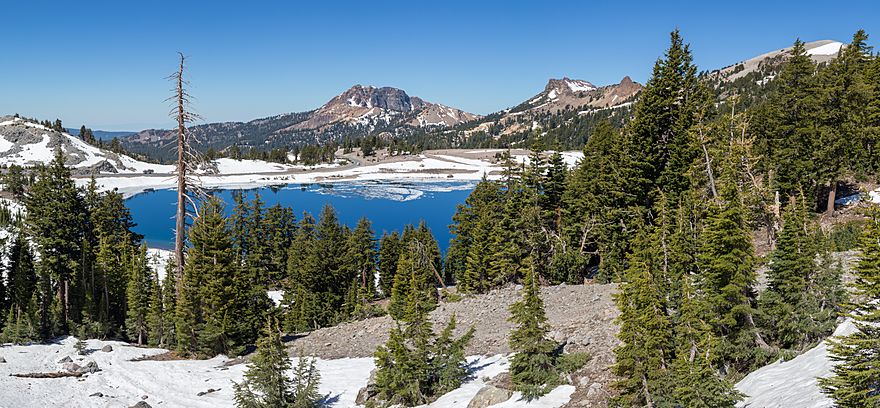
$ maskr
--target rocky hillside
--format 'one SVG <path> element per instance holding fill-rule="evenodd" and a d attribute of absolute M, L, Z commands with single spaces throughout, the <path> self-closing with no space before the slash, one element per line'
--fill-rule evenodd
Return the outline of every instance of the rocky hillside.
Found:
<path fill-rule="evenodd" d="M 151 170 L 158 171 L 161 166 L 141 161 L 90 145 L 66 132 L 60 132 L 21 118 L 10 116 L 0 116 L 0 162 L 8 165 L 15 164 L 28 167 L 47 163 L 53 159 L 56 150 L 61 149 L 65 157 L 65 161 L 77 174 L 104 173 L 140 173 Z"/>
<path fill-rule="evenodd" d="M 576 388 L 568 407 L 606 407 L 612 379 L 610 367 L 613 363 L 613 348 L 619 343 L 616 337 L 617 327 L 615 321 L 618 314 L 611 295 L 617 290 L 615 285 L 588 284 L 542 287 L 542 294 L 549 322 L 553 329 L 550 336 L 564 345 L 566 351 L 587 351 L 592 357 L 585 367 L 575 373 L 572 383 Z M 457 319 L 459 335 L 473 325 L 477 330 L 466 351 L 467 355 L 490 355 L 510 353 L 508 336 L 514 325 L 507 320 L 509 306 L 520 299 L 520 286 L 507 286 L 482 295 L 469 296 L 457 302 L 444 303 L 430 315 L 437 331 L 454 313 Z M 384 344 L 393 323 L 389 316 L 358 321 L 318 330 L 296 337 L 288 343 L 291 355 L 296 355 L 301 348 L 306 354 L 329 359 L 352 357 L 371 357 L 379 345 Z"/>
<path fill-rule="evenodd" d="M 769 89 L 768 85 L 779 73 L 787 60 L 791 47 L 776 50 L 733 64 L 723 68 L 703 73 L 702 77 L 714 91 L 719 101 L 725 102 L 733 95 L 739 96 L 737 104 L 740 108 L 745 108 L 762 100 L 766 95 Z M 838 52 L 843 44 L 832 39 L 804 43 L 807 54 L 818 64 L 826 63 L 836 57 Z"/>
<path fill-rule="evenodd" d="M 482 147 L 495 141 L 515 145 L 521 143 L 536 133 L 543 135 L 545 139 L 554 143 L 559 143 L 565 148 L 580 148 L 585 142 L 597 121 L 608 120 L 617 125 L 623 125 L 629 118 L 628 108 L 637 98 L 642 86 L 626 76 L 617 84 L 597 86 L 587 81 L 567 78 L 557 79 L 550 79 L 542 91 L 516 106 L 488 115 L 481 119 L 469 122 L 451 129 L 436 130 L 427 138 L 445 140 L 453 146 Z"/>
<path fill-rule="evenodd" d="M 446 128 L 474 120 L 480 117 L 455 108 L 433 103 L 408 95 L 405 91 L 396 88 L 355 85 L 318 108 L 307 112 L 283 114 L 246 122 L 211 123 L 192 127 L 192 131 L 202 149 L 212 148 L 221 150 L 230 146 L 269 148 L 290 146 L 291 144 L 336 141 L 386 132 L 396 136 L 407 135 L 419 129 Z M 147 129 L 123 140 L 123 144 L 128 150 L 164 159 L 171 157 L 168 149 L 162 148 L 176 136 L 172 130 Z"/>

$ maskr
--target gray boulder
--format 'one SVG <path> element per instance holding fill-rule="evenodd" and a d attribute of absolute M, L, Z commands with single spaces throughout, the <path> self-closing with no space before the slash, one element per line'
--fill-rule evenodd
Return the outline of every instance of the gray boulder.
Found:
<path fill-rule="evenodd" d="M 80 371 L 82 367 L 75 363 L 71 362 L 65 362 L 67 363 L 63 363 L 62 368 L 63 370 L 68 372 L 75 373 L 80 372 Z"/>
<path fill-rule="evenodd" d="M 61 364 L 72 362 L 72 360 L 70 356 L 67 356 L 57 362 Z"/>
<path fill-rule="evenodd" d="M 80 368 L 80 372 L 83 373 L 94 373 L 100 371 L 100 370 L 96 362 L 92 361 L 89 361 L 85 366 Z"/>
<path fill-rule="evenodd" d="M 134 405 L 129 407 L 130 408 L 153 408 L 147 402 L 143 401 L 140 401 Z"/>
<path fill-rule="evenodd" d="M 513 393 L 512 391 L 496 387 L 492 385 L 487 385 L 478 391 L 478 392 L 470 402 L 466 408 L 484 408 L 504 402 L 511 398 Z"/>
<path fill-rule="evenodd" d="M 106 345 L 100 350 L 103 352 L 112 352 L 113 350 L 112 346 L 110 345 Z"/>
<path fill-rule="evenodd" d="M 7 363 L 7 362 L 4 357 L 0 356 L 0 363 Z"/>

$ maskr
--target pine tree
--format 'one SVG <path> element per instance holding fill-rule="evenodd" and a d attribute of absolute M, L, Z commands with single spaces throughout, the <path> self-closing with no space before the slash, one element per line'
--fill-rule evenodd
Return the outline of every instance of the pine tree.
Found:
<path fill-rule="evenodd" d="M 129 277 L 127 288 L 126 328 L 129 339 L 136 341 L 138 345 L 146 345 L 150 329 L 148 323 L 148 316 L 155 286 L 150 269 L 147 263 L 146 254 L 146 245 L 144 245 L 130 258 Z"/>
<path fill-rule="evenodd" d="M 629 239 L 625 225 L 630 221 L 631 214 L 628 208 L 634 205 L 633 196 L 625 190 L 628 155 L 622 154 L 623 146 L 623 138 L 610 123 L 603 121 L 597 125 L 583 149 L 584 157 L 569 178 L 569 182 L 563 197 L 563 232 L 571 246 L 570 251 L 576 250 L 585 257 L 594 254 L 598 257 L 599 268 L 597 279 L 602 282 L 619 281 L 623 274 L 623 267 Z"/>
<path fill-rule="evenodd" d="M 758 136 L 756 152 L 764 158 L 763 166 L 772 171 L 772 184 L 774 189 L 785 195 L 790 195 L 799 191 L 813 192 L 815 187 L 813 174 L 815 170 L 811 152 L 815 150 L 814 143 L 819 139 L 815 121 L 818 116 L 817 86 L 814 74 L 816 69 L 815 64 L 806 52 L 803 41 L 797 40 L 789 52 L 788 60 L 773 83 L 775 88 L 768 98 L 768 102 L 759 113 L 755 129 Z"/>
<path fill-rule="evenodd" d="M 34 263 L 34 257 L 29 245 L 23 233 L 18 233 L 13 240 L 9 252 L 9 262 L 6 269 L 7 295 L 7 299 L 6 306 L 11 309 L 26 310 L 36 289 L 37 279 Z"/>
<path fill-rule="evenodd" d="M 375 278 L 377 257 L 378 255 L 375 248 L 374 235 L 370 222 L 367 218 L 363 218 L 358 221 L 357 226 L 349 237 L 346 247 L 346 267 L 350 269 L 349 274 L 356 276 L 356 281 L 359 286 L 364 288 L 367 293 L 373 293 L 375 290 Z"/>
<path fill-rule="evenodd" d="M 511 316 L 509 320 L 517 325 L 515 329 L 510 332 L 509 339 L 510 347 L 516 354 L 512 357 L 510 369 L 512 382 L 516 390 L 522 393 L 524 399 L 529 401 L 544 395 L 560 383 L 560 374 L 556 369 L 557 348 L 558 344 L 546 337 L 549 329 L 540 290 L 533 269 L 527 269 L 526 276 L 523 284 L 522 299 L 510 307 Z"/>
<path fill-rule="evenodd" d="M 297 377 L 294 381 L 287 377 L 287 372 L 292 367 L 280 335 L 280 328 L 277 320 L 269 318 L 257 343 L 257 352 L 245 373 L 244 381 L 234 385 L 235 398 L 236 406 L 241 408 L 310 407 L 317 407 L 316 391 L 318 378 L 313 363 L 309 363 L 301 356 L 296 373 Z M 308 370 L 302 370 L 303 364 L 311 364 Z"/>
<path fill-rule="evenodd" d="M 667 196 L 673 209 L 677 206 L 677 197 L 691 186 L 687 177 L 688 170 L 694 161 L 697 152 L 689 131 L 706 109 L 710 102 L 707 91 L 698 78 L 689 48 L 684 42 L 677 29 L 670 34 L 670 45 L 663 58 L 656 61 L 651 77 L 642 91 L 635 107 L 635 114 L 625 133 L 628 161 L 633 173 L 626 178 L 626 189 L 634 194 L 644 208 L 653 208 L 658 192 L 663 191 Z"/>
<path fill-rule="evenodd" d="M 245 344 L 253 340 L 254 333 L 248 332 L 247 327 L 242 327 L 242 311 L 239 294 L 246 292 L 240 277 L 239 267 L 235 264 L 227 221 L 224 219 L 221 204 L 217 198 L 210 198 L 204 203 L 188 234 L 193 247 L 189 250 L 184 272 L 182 289 L 176 303 L 177 310 L 176 329 L 179 351 L 185 354 L 203 355 L 232 354 Z"/>
<path fill-rule="evenodd" d="M 413 406 L 429 402 L 444 392 L 458 388 L 465 377 L 464 364 L 464 348 L 473 334 L 473 327 L 459 339 L 452 339 L 451 334 L 455 327 L 455 323 L 452 319 L 439 337 L 434 335 L 428 313 L 433 304 L 434 299 L 420 289 L 421 281 L 417 274 L 410 272 L 409 277 L 409 287 L 405 310 L 400 318 L 396 318 L 385 345 L 379 347 L 375 354 L 377 370 L 375 384 L 378 392 L 377 399 L 386 406 L 397 404 Z M 399 282 L 401 273 L 397 277 Z"/>
<path fill-rule="evenodd" d="M 77 322 L 79 309 L 75 295 L 77 290 L 79 263 L 82 253 L 80 245 L 83 241 L 84 224 L 85 220 L 82 200 L 65 164 L 63 154 L 59 148 L 49 165 L 40 169 L 37 180 L 30 189 L 26 199 L 27 223 L 41 256 L 40 267 L 47 272 L 47 293 L 54 289 L 57 296 L 57 315 L 52 318 L 59 323 L 60 332 L 67 332 L 69 321 Z M 44 311 L 49 310 L 52 297 L 42 297 Z M 47 336 L 55 332 L 52 328 L 44 325 L 41 331 Z M 48 319 L 43 319 L 43 324 L 48 323 Z"/>
<path fill-rule="evenodd" d="M 783 218 L 783 227 L 778 235 L 776 247 L 772 253 L 768 272 L 769 288 L 760 297 L 760 307 L 766 331 L 779 347 L 789 349 L 801 349 L 811 346 L 833 330 L 837 304 L 842 300 L 840 277 L 830 259 L 822 255 L 821 263 L 817 263 L 819 233 L 808 220 L 805 200 L 802 196 L 799 201 L 790 203 L 785 210 Z"/>
<path fill-rule="evenodd" d="M 872 91 L 864 76 L 871 53 L 871 48 L 865 43 L 868 37 L 864 30 L 859 30 L 853 36 L 851 43 L 842 48 L 838 56 L 823 69 L 817 79 L 821 88 L 819 139 L 815 146 L 813 158 L 816 169 L 816 177 L 823 182 L 828 181 L 828 190 L 826 211 L 829 215 L 833 213 L 838 180 L 846 176 L 854 176 L 860 169 L 858 160 L 862 154 L 859 150 L 865 137 L 869 118 L 869 105 L 872 95 Z"/>
<path fill-rule="evenodd" d="M 383 233 L 380 242 L 380 247 L 378 255 L 379 283 L 379 287 L 385 297 L 390 297 L 394 282 L 394 278 L 398 268 L 397 264 L 400 258 L 400 239 L 397 230 L 390 233 Z"/>
<path fill-rule="evenodd" d="M 713 366 L 714 354 L 717 349 L 717 340 L 712 333 L 712 326 L 708 323 L 709 313 L 704 301 L 696 291 L 690 276 L 685 273 L 678 281 L 681 288 L 681 298 L 679 316 L 675 326 L 676 346 L 676 358 L 672 365 L 674 386 L 672 398 L 676 406 L 700 408 L 733 408 L 743 397 L 728 380 L 721 377 L 717 369 Z"/>
<path fill-rule="evenodd" d="M 293 408 L 311 408 L 321 406 L 320 402 L 321 396 L 318 391 L 318 387 L 320 382 L 320 373 L 317 368 L 315 358 L 308 358 L 304 356 L 302 349 L 299 350 L 298 361 L 294 371 L 293 386 Z"/>
<path fill-rule="evenodd" d="M 668 401 L 672 381 L 670 371 L 674 356 L 673 328 L 668 314 L 665 295 L 663 288 L 665 278 L 662 274 L 661 261 L 658 255 L 661 251 L 657 246 L 659 239 L 642 228 L 633 242 L 633 252 L 628 261 L 628 268 L 615 300 L 621 313 L 619 318 L 620 328 L 618 336 L 622 344 L 615 349 L 616 362 L 612 372 L 622 378 L 613 385 L 621 392 L 613 401 L 619 406 L 661 406 L 663 401 Z"/>
<path fill-rule="evenodd" d="M 856 279 L 853 284 L 855 291 L 855 299 L 861 299 L 858 303 L 847 305 L 849 312 L 847 317 L 853 320 L 855 330 L 852 334 L 832 339 L 830 347 L 831 359 L 838 364 L 832 369 L 833 375 L 829 378 L 819 380 L 824 393 L 834 399 L 836 406 L 844 408 L 870 408 L 880 406 L 880 365 L 877 360 L 880 355 L 880 310 L 877 306 L 880 301 L 880 210 L 875 206 L 869 212 L 869 219 L 861 238 L 862 256 L 855 270 Z"/>

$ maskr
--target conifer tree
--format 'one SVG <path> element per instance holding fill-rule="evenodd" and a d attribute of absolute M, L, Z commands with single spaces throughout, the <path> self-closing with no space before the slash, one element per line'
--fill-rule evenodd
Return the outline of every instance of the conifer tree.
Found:
<path fill-rule="evenodd" d="M 880 405 L 880 347 L 880 272 L 880 210 L 875 206 L 869 210 L 869 219 L 861 238 L 862 256 L 855 270 L 856 279 L 853 285 L 855 292 L 854 299 L 860 299 L 857 303 L 846 305 L 848 312 L 847 317 L 853 320 L 855 330 L 852 334 L 832 339 L 830 347 L 831 359 L 838 364 L 832 369 L 833 375 L 829 378 L 819 380 L 824 393 L 834 399 L 836 406 L 843 408 L 872 408 Z"/>
<path fill-rule="evenodd" d="M 806 201 L 803 197 L 798 201 L 790 203 L 785 210 L 782 229 L 778 235 L 776 248 L 772 251 L 768 274 L 769 288 L 760 297 L 761 314 L 765 322 L 764 326 L 770 338 L 777 346 L 787 349 L 800 349 L 811 346 L 833 330 L 838 305 L 843 299 L 842 286 L 837 268 L 828 257 L 821 254 L 818 239 L 819 233 L 808 220 Z"/>
<path fill-rule="evenodd" d="M 516 353 L 511 360 L 510 372 L 515 389 L 522 393 L 524 399 L 529 401 L 544 395 L 555 387 L 560 382 L 560 374 L 556 369 L 557 348 L 558 344 L 546 337 L 549 329 L 539 286 L 533 269 L 527 269 L 526 276 L 523 284 L 522 299 L 510 307 L 511 316 L 509 320 L 517 325 L 515 329 L 510 332 L 509 339 L 510 347 Z"/>
<path fill-rule="evenodd" d="M 721 359 L 735 368 L 745 370 L 752 364 L 756 364 L 757 349 L 768 350 L 768 346 L 757 329 L 754 321 L 756 301 L 755 285 L 757 278 L 754 266 L 754 252 L 750 233 L 745 223 L 745 216 L 737 188 L 732 179 L 731 170 L 727 169 L 720 181 L 720 202 L 711 207 L 705 221 L 698 261 L 701 274 L 700 288 L 704 293 L 715 317 L 712 322 L 715 335 L 722 339 L 718 354 Z"/>
<path fill-rule="evenodd" d="M 628 261 L 628 268 L 615 300 L 621 313 L 619 318 L 620 328 L 618 337 L 623 343 L 615 349 L 616 362 L 612 372 L 621 378 L 614 386 L 621 392 L 612 402 L 620 406 L 660 406 L 669 399 L 672 383 L 670 371 L 674 356 L 673 328 L 668 314 L 665 295 L 663 288 L 665 278 L 661 267 L 660 250 L 656 244 L 661 240 L 641 229 L 633 242 L 633 252 Z"/>
<path fill-rule="evenodd" d="M 619 281 L 623 274 L 624 259 L 627 251 L 629 238 L 625 226 L 631 217 L 628 208 L 634 205 L 633 196 L 625 190 L 627 170 L 627 155 L 623 154 L 623 139 L 610 123 L 603 121 L 597 125 L 584 147 L 584 157 L 569 178 L 569 182 L 563 197 L 563 222 L 562 233 L 566 236 L 572 251 L 576 249 L 581 254 L 585 256 L 594 255 L 598 257 L 599 268 L 597 279 L 602 282 Z"/>
<path fill-rule="evenodd" d="M 721 377 L 717 368 L 713 365 L 714 355 L 717 349 L 717 340 L 712 332 L 712 327 L 709 323 L 709 312 L 704 301 L 697 292 L 690 275 L 684 274 L 678 281 L 681 288 L 681 297 L 679 317 L 675 327 L 676 347 L 676 357 L 672 365 L 674 386 L 672 398 L 676 406 L 700 408 L 733 408 L 743 397 L 728 380 Z"/>
<path fill-rule="evenodd" d="M 82 200 L 65 164 L 63 154 L 59 148 L 50 164 L 41 168 L 36 181 L 29 190 L 26 200 L 27 216 L 27 223 L 40 255 L 40 266 L 46 273 L 47 294 L 53 290 L 57 295 L 57 315 L 52 318 L 58 322 L 61 332 L 67 332 L 69 321 L 77 322 L 79 309 L 78 300 L 74 295 L 77 290 L 79 264 L 85 219 Z M 49 310 L 52 297 L 42 297 L 42 310 Z M 47 335 L 54 331 L 44 325 L 41 330 Z"/>
<path fill-rule="evenodd" d="M 13 240 L 9 252 L 9 262 L 6 269 L 6 276 L 7 288 L 6 286 L 7 299 L 6 306 L 11 309 L 22 311 L 26 310 L 36 289 L 37 279 L 34 262 L 34 257 L 30 248 L 30 245 L 23 234 L 19 232 Z"/>
<path fill-rule="evenodd" d="M 410 272 L 405 310 L 400 318 L 396 318 L 385 345 L 379 347 L 375 354 L 377 371 L 376 376 L 377 399 L 386 406 L 397 404 L 413 406 L 429 402 L 444 392 L 458 388 L 466 377 L 464 349 L 473 334 L 473 327 L 458 339 L 452 339 L 452 332 L 455 328 L 455 322 L 452 318 L 439 337 L 435 336 L 428 314 L 435 300 L 420 289 L 421 280 L 416 273 Z M 400 271 L 396 279 L 400 282 Z"/>
<path fill-rule="evenodd" d="M 287 372 L 292 366 L 281 338 L 279 325 L 276 319 L 269 318 L 257 343 L 257 352 L 245 373 L 244 381 L 234 385 L 236 407 L 244 408 L 267 408 L 284 407 L 297 408 L 318 407 L 317 390 L 318 375 L 313 362 L 300 356 L 294 381 L 287 377 Z"/>
<path fill-rule="evenodd" d="M 361 287 L 368 293 L 373 293 L 375 290 L 375 274 L 377 258 L 378 254 L 375 248 L 374 235 L 370 221 L 365 218 L 361 218 L 358 222 L 357 226 L 349 237 L 346 247 L 346 267 L 350 269 L 349 274 L 356 276 L 357 284 Z"/>
<path fill-rule="evenodd" d="M 146 246 L 145 244 L 130 258 L 129 277 L 127 288 L 126 328 L 129 339 L 136 341 L 138 345 L 146 345 L 151 328 L 148 324 L 148 317 L 155 288 L 155 283 L 152 278 L 152 274 L 147 263 L 146 254 Z"/>
<path fill-rule="evenodd" d="M 866 134 L 869 117 L 869 105 L 872 95 L 872 90 L 865 78 L 866 69 L 871 53 L 871 48 L 865 43 L 868 37 L 864 30 L 859 30 L 853 35 L 851 43 L 841 48 L 837 57 L 828 64 L 820 73 L 817 79 L 821 88 L 819 137 L 813 157 L 816 169 L 816 177 L 822 182 L 828 182 L 828 192 L 825 211 L 828 215 L 833 214 L 838 180 L 846 176 L 853 176 L 861 168 L 858 160 L 863 154 L 858 151 Z"/>
<path fill-rule="evenodd" d="M 656 61 L 651 77 L 642 91 L 635 108 L 635 114 L 625 134 L 628 139 L 625 144 L 632 173 L 626 180 L 628 189 L 645 209 L 653 208 L 658 192 L 663 191 L 670 200 L 671 207 L 676 208 L 678 195 L 690 188 L 687 173 L 696 156 L 696 151 L 689 131 L 710 103 L 707 91 L 697 77 L 696 67 L 692 62 L 689 46 L 685 45 L 679 31 L 675 29 L 670 36 L 670 45 L 663 58 Z"/>
<path fill-rule="evenodd" d="M 221 204 L 218 199 L 212 198 L 204 202 L 199 214 L 188 233 L 193 247 L 189 250 L 179 297 L 176 301 L 177 314 L 176 329 L 179 351 L 187 354 L 204 355 L 229 354 L 238 351 L 240 347 L 252 341 L 255 334 L 249 330 L 242 318 L 243 310 L 239 295 L 247 291 L 240 277 L 240 271 L 235 262 L 227 222 L 223 215 Z"/>
<path fill-rule="evenodd" d="M 394 278 L 398 268 L 397 264 L 400 258 L 400 239 L 397 230 L 390 233 L 383 233 L 380 242 L 380 247 L 378 255 L 379 283 L 379 287 L 385 297 L 390 297 L 394 282 Z"/>
<path fill-rule="evenodd" d="M 815 141 L 819 140 L 816 123 L 819 108 L 817 87 L 815 75 L 816 65 L 806 52 L 803 41 L 797 40 L 790 51 L 788 60 L 773 83 L 775 88 L 768 98 L 768 102 L 759 113 L 755 129 L 759 136 L 757 142 L 757 153 L 764 157 L 766 170 L 772 170 L 772 178 L 773 188 L 785 195 L 790 195 L 799 191 L 813 192 L 815 186 L 813 182 L 814 163 L 811 159 Z"/>

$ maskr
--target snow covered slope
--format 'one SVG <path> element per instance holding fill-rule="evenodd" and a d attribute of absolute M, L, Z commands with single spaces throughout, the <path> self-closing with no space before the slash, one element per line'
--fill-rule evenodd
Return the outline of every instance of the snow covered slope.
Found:
<path fill-rule="evenodd" d="M 93 171 L 99 173 L 141 173 L 148 170 L 159 173 L 171 171 L 174 167 L 148 163 L 95 147 L 65 132 L 59 132 L 32 122 L 10 116 L 0 116 L 0 163 L 32 166 L 51 161 L 54 156 L 56 149 L 60 148 L 64 154 L 67 165 L 87 173 Z"/>
<path fill-rule="evenodd" d="M 225 366 L 227 359 L 221 356 L 206 360 L 149 361 L 132 362 L 133 358 L 164 353 L 162 349 L 133 347 L 121 342 L 88 340 L 87 356 L 78 356 L 74 348 L 75 338 L 69 337 L 47 345 L 0 346 L 0 354 L 7 362 L 0 365 L 0 408 L 89 407 L 128 407 L 143 399 L 153 407 L 185 407 L 198 408 L 233 407 L 233 382 L 241 382 L 246 366 L 242 364 Z M 339 408 L 356 407 L 355 401 L 358 391 L 366 385 L 374 364 L 372 358 L 349 358 L 317 361 L 321 376 L 319 391 L 324 397 L 325 406 Z M 435 408 L 466 407 L 469 402 L 485 384 L 483 378 L 492 377 L 508 369 L 508 358 L 497 355 L 490 357 L 472 357 L 473 379 L 427 406 Z M 58 361 L 69 355 L 80 366 L 94 360 L 102 371 L 79 378 L 32 379 L 14 377 L 9 374 L 60 371 L 63 365 Z M 520 395 L 514 394 L 511 399 L 494 407 L 556 408 L 568 402 L 575 387 L 566 385 L 558 387 L 544 397 L 528 404 L 519 400 Z M 100 351 L 104 345 L 111 345 L 113 350 L 109 352 Z"/>
<path fill-rule="evenodd" d="M 761 368 L 751 373 L 735 385 L 737 389 L 749 396 L 742 402 L 737 407 L 750 408 L 830 408 L 834 406 L 833 401 L 825 396 L 818 387 L 817 378 L 830 376 L 833 363 L 828 357 L 828 345 L 826 341 L 789 361 L 779 361 Z M 835 330 L 834 335 L 840 336 L 852 333 L 856 329 L 851 320 L 847 320 Z"/>

